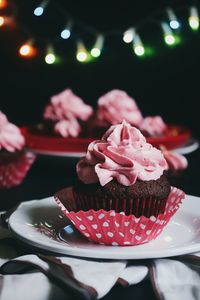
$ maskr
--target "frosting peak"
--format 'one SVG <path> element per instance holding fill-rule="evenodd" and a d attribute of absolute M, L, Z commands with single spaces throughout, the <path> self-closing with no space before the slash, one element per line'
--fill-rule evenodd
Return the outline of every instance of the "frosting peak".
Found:
<path fill-rule="evenodd" d="M 131 124 L 137 126 L 139 125 L 143 118 L 141 113 L 136 104 L 135 100 L 132 98 L 125 92 L 124 91 L 115 89 L 107 93 L 98 99 L 97 119 L 108 123 L 112 125 L 115 125 L 122 122 L 124 120 L 125 120 Z"/>
<path fill-rule="evenodd" d="M 0 150 L 2 150 L 4 149 L 10 152 L 14 152 L 16 150 L 21 150 L 25 144 L 25 140 L 22 134 L 21 133 L 19 128 L 15 125 L 9 122 L 5 114 L 3 114 L 0 110 Z"/>
<path fill-rule="evenodd" d="M 163 171 L 167 169 L 167 163 L 161 151 L 155 148 L 147 142 L 145 138 L 138 129 L 123 121 L 122 124 L 111 126 L 102 138 L 102 140 L 96 140 L 89 144 L 86 156 L 79 161 L 77 165 L 77 173 L 80 180 L 87 184 L 99 182 L 103 186 L 115 178 L 120 184 L 127 186 L 133 185 L 137 179 L 145 181 L 158 179 L 163 173 Z"/>
<path fill-rule="evenodd" d="M 53 121 L 59 121 L 65 119 L 79 119 L 85 121 L 90 117 L 93 112 L 93 110 L 91 106 L 85 104 L 82 99 L 77 96 L 70 89 L 66 89 L 60 93 L 56 95 L 51 97 L 51 99 L 50 103 L 46 107 L 43 115 L 45 119 L 49 119 Z"/>

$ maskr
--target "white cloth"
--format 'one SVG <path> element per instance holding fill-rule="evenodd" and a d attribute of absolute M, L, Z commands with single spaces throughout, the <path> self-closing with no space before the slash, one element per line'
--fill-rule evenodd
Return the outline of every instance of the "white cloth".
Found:
<path fill-rule="evenodd" d="M 167 259 L 156 259 L 154 262 L 154 281 L 158 291 L 162 295 L 164 299 L 169 300 L 191 300 L 200 299 L 200 268 L 197 266 L 188 266 L 184 263 L 179 261 Z"/>
<path fill-rule="evenodd" d="M 29 300 L 43 300 L 47 299 L 50 300 L 61 299 L 66 300 L 66 296 L 63 290 L 49 281 L 47 277 L 43 274 L 38 272 L 38 273 L 25 274 L 15 275 L 9 275 L 3 276 L 3 283 L 0 298 L 2 300 L 9 300 L 13 299 L 20 300 L 26 299 Z"/>

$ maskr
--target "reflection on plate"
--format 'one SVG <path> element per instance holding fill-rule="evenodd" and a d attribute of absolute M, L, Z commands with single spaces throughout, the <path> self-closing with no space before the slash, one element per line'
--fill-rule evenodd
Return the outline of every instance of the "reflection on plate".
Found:
<path fill-rule="evenodd" d="M 121 247 L 100 245 L 88 241 L 77 232 L 64 216 L 60 214 L 60 210 L 54 202 L 53 197 L 40 200 L 35 200 L 22 203 L 18 208 L 11 216 L 9 220 L 9 226 L 14 236 L 24 242 L 38 248 L 61 254 L 83 257 L 110 259 L 141 259 L 161 257 L 167 257 L 185 254 L 200 251 L 200 198 L 188 195 L 178 211 L 157 239 L 148 243 L 142 245 Z"/>
<path fill-rule="evenodd" d="M 21 129 L 26 138 L 26 143 L 28 148 L 38 154 L 54 156 L 77 157 L 83 156 L 86 150 L 89 143 L 95 139 L 91 138 L 66 138 L 50 136 L 42 134 L 37 134 L 39 133 L 33 131 L 32 127 L 24 127 Z M 146 141 L 150 142 L 153 146 L 158 147 L 163 144 L 167 149 L 176 149 L 184 146 L 189 140 L 191 136 L 190 130 L 182 126 L 178 125 L 169 125 L 166 131 L 165 136 L 155 137 L 148 137 Z"/>

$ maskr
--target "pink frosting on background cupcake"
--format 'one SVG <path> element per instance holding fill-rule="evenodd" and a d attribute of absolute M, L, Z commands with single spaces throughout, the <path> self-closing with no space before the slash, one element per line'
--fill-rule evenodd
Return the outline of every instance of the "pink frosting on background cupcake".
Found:
<path fill-rule="evenodd" d="M 108 123 L 108 125 L 115 125 L 122 122 L 124 120 L 125 120 L 131 124 L 137 126 L 139 125 L 143 118 L 141 113 L 136 104 L 135 100 L 129 96 L 126 92 L 119 90 L 116 89 L 109 92 L 104 95 L 98 99 L 97 118 L 98 119 Z"/>
<path fill-rule="evenodd" d="M 54 131 L 59 134 L 63 137 L 69 137 L 69 136 L 73 137 L 77 137 L 79 134 L 81 130 L 81 128 L 79 124 L 76 119 L 73 119 L 69 120 L 62 120 L 57 122 L 54 127 Z"/>
<path fill-rule="evenodd" d="M 176 153 L 173 152 L 168 150 L 163 146 L 160 147 L 160 148 L 166 160 L 168 165 L 168 169 L 169 169 L 173 171 L 177 171 L 186 169 L 188 165 L 188 161 L 187 160 L 183 155 Z"/>
<path fill-rule="evenodd" d="M 159 149 L 153 147 L 151 144 L 147 143 L 145 138 L 138 129 L 123 121 L 123 124 L 112 126 L 105 134 L 101 140 L 97 140 L 89 144 L 86 156 L 79 161 L 77 165 L 77 173 L 80 180 L 87 184 L 99 182 L 103 186 L 115 178 L 120 184 L 127 186 L 133 185 L 137 179 L 145 181 L 158 179 L 168 167 L 165 159 L 162 153 Z"/>
<path fill-rule="evenodd" d="M 85 104 L 82 99 L 75 95 L 70 89 L 67 89 L 56 95 L 52 97 L 50 102 L 45 109 L 44 114 L 44 118 L 47 119 L 54 121 L 59 121 L 65 119 L 79 119 L 83 121 L 85 121 L 90 117 L 93 112 L 93 110 L 91 106 Z"/>
<path fill-rule="evenodd" d="M 139 127 L 140 130 L 145 133 L 149 135 L 150 136 L 155 136 L 162 135 L 166 129 L 167 127 L 163 120 L 160 116 L 149 116 L 144 118 Z"/>
<path fill-rule="evenodd" d="M 0 114 L 0 150 L 6 149 L 8 152 L 13 152 L 17 150 L 21 150 L 24 146 L 25 144 L 25 140 L 22 134 L 21 133 L 19 128 L 15 125 L 9 122 L 6 116 L 1 111 Z"/>

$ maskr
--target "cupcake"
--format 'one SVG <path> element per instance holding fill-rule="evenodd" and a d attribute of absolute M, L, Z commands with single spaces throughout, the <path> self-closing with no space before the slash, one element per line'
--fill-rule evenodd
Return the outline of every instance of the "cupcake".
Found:
<path fill-rule="evenodd" d="M 8 188 L 13 187 L 18 185 L 22 182 L 35 159 L 35 155 L 33 153 L 25 151 L 25 140 L 19 128 L 15 125 L 9 122 L 6 116 L 0 111 L 0 188 Z"/>
<path fill-rule="evenodd" d="M 137 217 L 144 215 L 148 217 L 151 215 L 157 216 L 159 213 L 163 213 L 165 209 L 166 200 L 170 192 L 170 184 L 165 174 L 168 167 L 167 163 L 161 151 L 146 142 L 145 138 L 137 128 L 133 127 L 125 121 L 119 125 L 115 125 L 110 128 L 101 139 L 93 142 L 88 147 L 87 155 L 79 161 L 77 165 L 78 182 L 73 189 L 75 197 L 80 204 L 80 209 L 82 209 L 82 200 L 84 204 L 84 210 L 89 208 L 98 209 L 102 208 L 108 210 L 113 208 L 117 212 L 123 211 L 127 214 L 133 214 Z"/>
<path fill-rule="evenodd" d="M 162 117 L 158 116 L 148 116 L 143 119 L 139 125 L 139 128 L 143 134 L 147 137 L 157 136 L 161 136 L 161 135 L 165 134 L 166 130 L 167 130 L 167 126 L 163 120 Z"/>
<path fill-rule="evenodd" d="M 111 126 L 101 139 L 93 142 L 88 146 L 88 150 L 85 157 L 80 160 L 77 165 L 77 171 L 78 179 L 76 184 L 71 188 L 65 189 L 55 194 L 56 201 L 70 220 L 72 220 L 77 229 L 89 239 L 95 242 L 116 245 L 135 245 L 149 241 L 157 236 L 168 222 L 179 206 L 184 196 L 183 192 L 175 188 L 171 187 L 166 174 L 168 167 L 167 163 L 161 151 L 146 142 L 145 138 L 138 129 L 123 121 L 122 124 Z"/>
<path fill-rule="evenodd" d="M 121 90 L 116 89 L 112 90 L 99 98 L 97 104 L 97 108 L 91 123 L 92 131 L 93 136 L 101 136 L 111 125 L 115 125 L 120 123 L 125 120 L 132 125 L 138 127 L 141 122 L 143 118 L 141 113 L 134 99 L 129 96 L 126 92 Z"/>
<path fill-rule="evenodd" d="M 38 129 L 43 131 L 49 135 L 54 135 L 60 136 L 65 138 L 68 137 L 76 137 L 84 135 L 85 127 L 86 122 L 89 118 L 92 115 L 93 111 L 92 107 L 84 103 L 82 99 L 75 95 L 70 89 L 66 89 L 57 95 L 51 97 L 50 102 L 45 108 L 43 115 L 44 122 L 41 126 L 41 123 Z"/>

